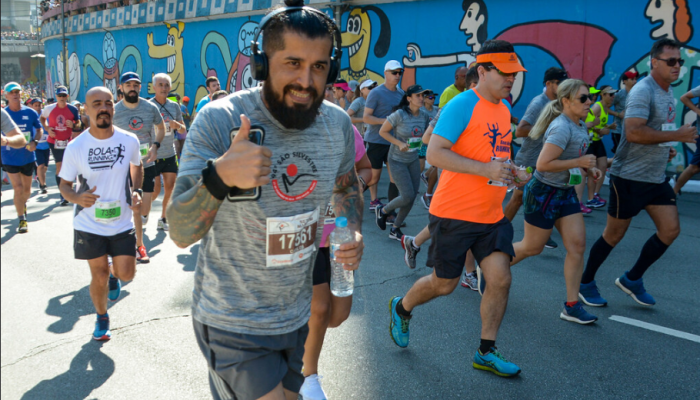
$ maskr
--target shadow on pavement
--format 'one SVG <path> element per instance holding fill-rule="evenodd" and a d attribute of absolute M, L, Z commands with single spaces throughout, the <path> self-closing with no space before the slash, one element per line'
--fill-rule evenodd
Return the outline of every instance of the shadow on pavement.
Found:
<path fill-rule="evenodd" d="M 66 333 L 72 331 L 81 316 L 94 315 L 95 311 L 89 292 L 89 285 L 79 290 L 54 297 L 49 300 L 46 310 L 46 314 L 60 318 L 61 319 L 51 324 L 47 329 L 50 332 L 58 334 Z M 121 294 L 117 302 L 108 301 L 108 309 L 129 295 L 128 291 L 124 291 L 124 287 L 130 282 L 122 282 L 122 289 Z M 61 301 L 66 298 L 70 298 L 65 302 Z"/>
<path fill-rule="evenodd" d="M 43 380 L 23 395 L 22 400 L 45 399 L 85 399 L 97 388 L 103 385 L 115 371 L 115 363 L 111 358 L 100 351 L 103 343 L 92 340 L 83 345 L 81 350 L 72 360 L 68 371 L 49 380 Z"/>
<path fill-rule="evenodd" d="M 144 239 L 144 244 L 148 250 L 151 257 L 151 252 L 152 250 L 162 244 L 167 236 L 167 232 L 161 230 L 157 230 L 154 238 L 152 240 L 144 231 L 143 241 Z M 160 250 L 153 253 L 153 255 L 158 254 Z"/>
<path fill-rule="evenodd" d="M 181 254 L 177 256 L 178 262 L 183 265 L 183 271 L 191 272 L 195 270 L 196 264 L 199 248 L 199 243 L 189 248 L 191 254 Z"/>

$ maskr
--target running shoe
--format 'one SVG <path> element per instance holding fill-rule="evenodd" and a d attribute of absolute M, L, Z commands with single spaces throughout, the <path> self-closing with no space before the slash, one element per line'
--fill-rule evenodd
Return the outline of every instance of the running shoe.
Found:
<path fill-rule="evenodd" d="M 40 185 L 40 194 L 46 194 L 48 193 L 47 189 L 47 185 Z"/>
<path fill-rule="evenodd" d="M 565 309 L 560 313 L 560 318 L 567 321 L 574 322 L 581 324 L 590 324 L 597 321 L 597 317 L 589 313 L 585 310 L 580 302 L 576 302 L 575 306 L 568 307 L 565 302 Z"/>
<path fill-rule="evenodd" d="M 158 230 L 169 231 L 169 226 L 167 222 L 166 218 L 160 218 L 158 221 L 157 231 Z"/>
<path fill-rule="evenodd" d="M 401 228 L 392 228 L 390 231 L 389 238 L 394 240 L 401 241 L 402 241 L 402 237 L 404 236 L 400 229 Z"/>
<path fill-rule="evenodd" d="M 2 184 L 5 185 L 10 185 L 10 183 L 7 178 L 3 178 L 2 180 Z"/>
<path fill-rule="evenodd" d="M 106 341 L 111 339 L 110 323 L 108 314 L 103 315 L 98 315 L 93 335 L 93 339 L 97 341 Z"/>
<path fill-rule="evenodd" d="M 478 291 L 478 279 L 476 271 L 467 274 L 466 269 L 463 274 L 461 282 L 461 286 L 470 289 L 474 291 Z"/>
<path fill-rule="evenodd" d="M 628 279 L 627 275 L 629 271 L 626 271 L 620 278 L 616 279 L 615 284 L 624 292 L 632 297 L 637 302 L 642 305 L 649 306 L 655 305 L 656 301 L 651 295 L 647 293 L 643 285 L 643 277 L 636 281 L 632 281 Z"/>
<path fill-rule="evenodd" d="M 382 207 L 385 205 L 378 199 L 370 201 L 369 210 L 374 210 L 378 207 Z"/>
<path fill-rule="evenodd" d="M 136 251 L 136 258 L 137 262 L 142 264 L 146 264 L 150 262 L 150 259 L 147 253 L 146 247 L 142 245 L 142 246 L 138 247 Z"/>
<path fill-rule="evenodd" d="M 550 237 L 545 245 L 545 248 L 554 249 L 558 247 L 558 244 L 554 241 Z"/>
<path fill-rule="evenodd" d="M 604 199 L 597 193 L 594 194 L 594 199 L 596 200 L 604 206 L 607 204 L 607 200 Z"/>
<path fill-rule="evenodd" d="M 510 377 L 518 375 L 521 371 L 519 367 L 505 358 L 495 347 L 491 347 L 491 351 L 484 355 L 477 349 L 474 357 L 473 366 L 474 368 L 492 372 L 499 376 L 506 377 Z"/>
<path fill-rule="evenodd" d="M 108 297 L 110 301 L 115 301 L 119 298 L 121 290 L 121 284 L 119 279 L 115 277 L 110 273 L 109 282 L 109 290 Z"/>
<path fill-rule="evenodd" d="M 395 344 L 400 347 L 405 348 L 408 346 L 410 333 L 409 329 L 409 325 L 411 317 L 406 318 L 399 315 L 396 311 L 396 304 L 403 298 L 396 296 L 391 299 L 389 304 L 390 310 L 390 316 L 391 320 L 390 325 L 390 334 Z"/>
<path fill-rule="evenodd" d="M 597 199 L 594 198 L 590 200 L 587 200 L 585 204 L 587 208 L 594 209 L 600 208 L 604 206 L 604 203 L 599 202 Z"/>
<path fill-rule="evenodd" d="M 582 203 L 580 203 L 580 207 L 582 214 L 586 215 L 591 213 L 592 211 L 591 209 L 587 207 Z"/>
<path fill-rule="evenodd" d="M 420 176 L 421 180 L 424 184 L 427 188 L 428 186 L 428 178 L 424 171 L 422 172 Z"/>
<path fill-rule="evenodd" d="M 387 221 L 388 215 L 382 211 L 382 207 L 377 207 L 376 209 L 375 207 L 376 224 L 382 231 L 386 230 Z"/>
<path fill-rule="evenodd" d="M 406 235 L 404 235 L 401 240 L 402 246 L 405 251 L 404 260 L 407 266 L 412 269 L 415 269 L 416 265 L 416 259 L 417 255 L 420 251 L 420 247 L 417 248 L 413 246 L 414 237 Z"/>
<path fill-rule="evenodd" d="M 579 291 L 579 299 L 585 304 L 589 306 L 598 307 L 602 307 L 607 305 L 607 299 L 602 298 L 597 287 L 595 280 L 587 284 L 581 283 Z"/>
<path fill-rule="evenodd" d="M 483 296 L 484 291 L 485 293 L 486 284 L 482 271 L 479 265 L 477 263 L 476 268 L 477 277 L 478 285 L 478 291 L 481 296 Z"/>
<path fill-rule="evenodd" d="M 388 224 L 386 225 L 394 225 L 394 222 L 396 218 L 396 214 L 393 212 L 388 215 L 386 223 Z M 400 227 L 406 227 L 406 222 L 404 221 L 401 225 Z"/>
<path fill-rule="evenodd" d="M 17 233 L 27 233 L 28 231 L 28 224 L 26 220 L 20 220 L 17 229 Z"/>
<path fill-rule="evenodd" d="M 69 205 L 69 201 L 61 197 L 61 199 L 59 205 L 60 206 L 65 206 Z"/>
<path fill-rule="evenodd" d="M 323 378 L 317 374 L 313 374 L 305 377 L 304 382 L 299 392 L 303 400 L 327 400 L 327 397 L 321 386 L 320 380 Z"/>
<path fill-rule="evenodd" d="M 429 210 L 432 198 L 432 196 L 428 196 L 427 192 L 426 194 L 421 195 L 421 201 L 425 209 Z"/>

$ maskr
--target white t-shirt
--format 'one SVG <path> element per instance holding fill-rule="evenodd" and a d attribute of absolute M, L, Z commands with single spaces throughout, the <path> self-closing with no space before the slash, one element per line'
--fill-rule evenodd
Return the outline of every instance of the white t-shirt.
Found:
<path fill-rule="evenodd" d="M 64 155 L 62 167 L 59 175 L 61 179 L 73 182 L 77 180 L 77 193 L 82 193 L 96 187 L 95 194 L 100 196 L 96 204 L 87 209 L 75 204 L 73 229 L 102 236 L 110 236 L 134 229 L 131 209 L 130 164 L 137 166 L 141 164 L 138 138 L 133 134 L 114 126 L 114 133 L 111 138 L 103 140 L 96 139 L 88 129 L 68 144 Z"/>

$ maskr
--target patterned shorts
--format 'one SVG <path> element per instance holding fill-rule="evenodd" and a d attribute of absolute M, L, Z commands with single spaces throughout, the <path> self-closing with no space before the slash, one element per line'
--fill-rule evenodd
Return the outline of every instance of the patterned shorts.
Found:
<path fill-rule="evenodd" d="M 573 187 L 563 189 L 554 187 L 541 182 L 534 177 L 525 187 L 523 197 L 523 201 L 525 221 L 534 226 L 544 229 L 552 229 L 556 220 L 567 216 L 581 212 L 578 198 Z"/>

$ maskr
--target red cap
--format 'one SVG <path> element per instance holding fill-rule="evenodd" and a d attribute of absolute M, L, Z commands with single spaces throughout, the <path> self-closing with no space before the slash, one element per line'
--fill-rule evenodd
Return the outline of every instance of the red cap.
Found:
<path fill-rule="evenodd" d="M 623 76 L 627 79 L 634 79 L 638 78 L 639 74 L 637 71 L 628 71 L 623 74 Z"/>

